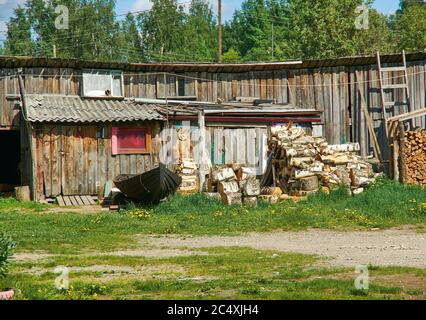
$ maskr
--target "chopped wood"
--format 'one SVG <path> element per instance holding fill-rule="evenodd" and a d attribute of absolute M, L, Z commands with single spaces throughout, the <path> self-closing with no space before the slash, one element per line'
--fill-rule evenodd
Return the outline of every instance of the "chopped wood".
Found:
<path fill-rule="evenodd" d="M 216 193 L 217 191 L 217 183 L 213 183 L 212 179 L 208 178 L 206 180 L 206 188 L 207 192 L 212 193 Z"/>
<path fill-rule="evenodd" d="M 268 164 L 268 168 L 270 167 L 262 181 L 263 187 L 272 186 L 280 186 L 284 192 L 294 191 L 292 193 L 304 195 L 308 192 L 318 190 L 319 186 L 318 182 L 321 181 L 325 187 L 331 188 L 343 185 L 348 187 L 353 186 L 367 186 L 373 183 L 376 177 L 373 172 L 372 165 L 364 160 L 357 154 L 360 150 L 360 145 L 357 143 L 350 143 L 338 145 L 329 145 L 325 139 L 321 137 L 314 137 L 306 134 L 304 129 L 293 127 L 291 124 L 287 126 L 278 126 L 271 129 L 271 138 L 268 144 L 271 151 L 271 159 Z M 352 170 L 352 177 L 348 174 Z"/>
<path fill-rule="evenodd" d="M 251 179 L 247 180 L 244 180 L 240 182 L 240 186 L 244 196 L 252 197 L 255 196 L 259 196 L 261 192 L 260 181 L 261 180 L 255 179 Z"/>
<path fill-rule="evenodd" d="M 261 195 L 268 195 L 281 196 L 283 193 L 282 189 L 278 187 L 262 187 L 261 190 Z"/>
<path fill-rule="evenodd" d="M 237 181 L 235 180 L 231 181 L 225 181 L 219 182 L 218 187 L 218 191 L 220 194 L 233 193 L 237 193 L 240 191 L 240 187 Z"/>
<path fill-rule="evenodd" d="M 310 177 L 304 178 L 297 180 L 296 180 L 289 182 L 291 191 L 292 190 L 311 191 L 317 191 L 319 188 L 319 183 L 318 178 L 317 176 L 314 176 Z"/>
<path fill-rule="evenodd" d="M 352 143 L 352 144 L 332 145 L 328 145 L 323 152 L 325 154 L 333 154 L 337 152 L 339 153 L 346 152 L 358 152 L 360 151 L 360 147 L 359 143 Z"/>
<path fill-rule="evenodd" d="M 221 194 L 222 200 L 223 201 L 225 205 L 242 205 L 242 194 L 237 192 L 238 193 L 223 193 Z"/>
<path fill-rule="evenodd" d="M 404 176 L 401 180 L 407 184 L 420 185 L 426 185 L 426 130 L 420 130 L 401 133 L 404 136 L 401 138 L 403 145 L 400 151 L 399 160 L 401 174 Z"/>
<path fill-rule="evenodd" d="M 236 180 L 236 176 L 234 170 L 231 168 L 215 168 L 217 169 L 212 169 L 212 171 L 210 177 L 214 183 L 225 181 L 234 180 Z"/>
<path fill-rule="evenodd" d="M 221 194 L 217 193 L 213 193 L 208 192 L 204 193 L 205 196 L 210 199 L 221 201 L 222 199 L 222 198 Z"/>
<path fill-rule="evenodd" d="M 254 168 L 241 167 L 236 173 L 236 177 L 238 181 L 246 180 L 252 178 L 256 178 L 256 169 Z"/>
<path fill-rule="evenodd" d="M 319 157 L 324 164 L 337 165 L 344 165 L 348 164 L 350 160 L 348 156 L 345 154 L 338 154 L 334 155 L 327 155 Z"/>
<path fill-rule="evenodd" d="M 247 206 L 256 206 L 257 204 L 257 202 L 258 198 L 256 197 L 243 197 L 243 204 Z"/>
<path fill-rule="evenodd" d="M 260 195 L 259 198 L 260 199 L 264 201 L 268 202 L 272 204 L 275 204 L 279 202 L 280 198 L 280 196 L 270 195 Z"/>
<path fill-rule="evenodd" d="M 29 202 L 31 199 L 29 186 L 24 186 L 22 187 L 15 187 L 15 194 L 16 200 L 20 201 L 21 202 Z"/>

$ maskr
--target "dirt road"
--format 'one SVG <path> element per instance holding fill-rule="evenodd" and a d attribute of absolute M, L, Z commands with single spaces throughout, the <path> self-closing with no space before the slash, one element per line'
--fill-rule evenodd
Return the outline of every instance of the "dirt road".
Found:
<path fill-rule="evenodd" d="M 317 255 L 329 258 L 326 263 L 335 266 L 341 266 L 352 267 L 357 265 L 400 266 L 426 268 L 426 234 L 417 232 L 409 228 L 400 229 L 357 232 L 344 232 L 321 230 L 312 230 L 301 232 L 252 233 L 239 236 L 185 237 L 176 236 L 162 237 L 145 237 L 140 241 L 146 245 L 164 248 L 187 248 L 185 249 L 212 247 L 249 247 L 261 250 L 273 250 L 285 252 L 294 252 Z"/>

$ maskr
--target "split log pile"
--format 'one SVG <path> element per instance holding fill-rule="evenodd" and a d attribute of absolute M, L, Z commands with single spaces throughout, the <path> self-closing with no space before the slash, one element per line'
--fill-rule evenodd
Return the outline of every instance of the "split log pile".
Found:
<path fill-rule="evenodd" d="M 206 182 L 206 188 L 209 196 L 215 198 L 219 198 L 227 205 L 243 204 L 250 205 L 256 205 L 261 192 L 260 187 L 260 180 L 257 179 L 255 169 L 245 167 L 236 164 L 231 166 L 214 166 L 211 170 Z"/>
<path fill-rule="evenodd" d="M 191 159 L 181 161 L 180 165 L 175 166 L 175 173 L 177 174 L 182 178 L 182 182 L 178 190 L 178 192 L 187 194 L 198 193 L 200 184 L 199 182 L 198 171 L 198 167 L 196 163 Z"/>
<path fill-rule="evenodd" d="M 280 187 L 285 194 L 302 197 L 319 191 L 321 182 L 324 192 L 328 192 L 333 188 L 339 186 L 345 186 L 354 193 L 360 193 L 368 186 L 374 182 L 377 175 L 373 171 L 372 166 L 356 154 L 361 150 L 359 144 L 329 145 L 324 138 L 308 136 L 302 128 L 293 127 L 291 124 L 287 126 L 279 126 L 271 129 L 272 137 L 269 143 L 269 147 L 272 152 L 271 164 L 267 173 L 272 177 L 272 185 Z"/>
<path fill-rule="evenodd" d="M 403 153 L 404 160 L 402 161 L 402 165 L 405 166 L 405 180 L 407 184 L 426 185 L 426 130 L 418 130 L 414 131 L 404 132 L 404 141 L 405 147 Z"/>

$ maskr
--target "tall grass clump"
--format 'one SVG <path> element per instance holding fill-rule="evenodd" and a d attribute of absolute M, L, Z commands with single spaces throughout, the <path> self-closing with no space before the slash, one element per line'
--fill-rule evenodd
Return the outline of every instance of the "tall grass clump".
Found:
<path fill-rule="evenodd" d="M 8 264 L 13 254 L 13 250 L 15 246 L 15 244 L 10 237 L 0 232 L 0 277 L 5 277 L 7 273 L 8 269 Z"/>

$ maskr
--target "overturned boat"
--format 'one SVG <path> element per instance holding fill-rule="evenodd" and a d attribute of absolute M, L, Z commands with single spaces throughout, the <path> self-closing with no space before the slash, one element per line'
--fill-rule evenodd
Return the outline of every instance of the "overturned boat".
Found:
<path fill-rule="evenodd" d="M 119 190 L 128 198 L 137 202 L 150 203 L 159 203 L 161 200 L 166 198 L 170 195 L 174 194 L 182 182 L 182 179 L 163 164 L 160 164 L 157 168 L 139 175 L 119 175 L 114 179 L 114 183 Z"/>

